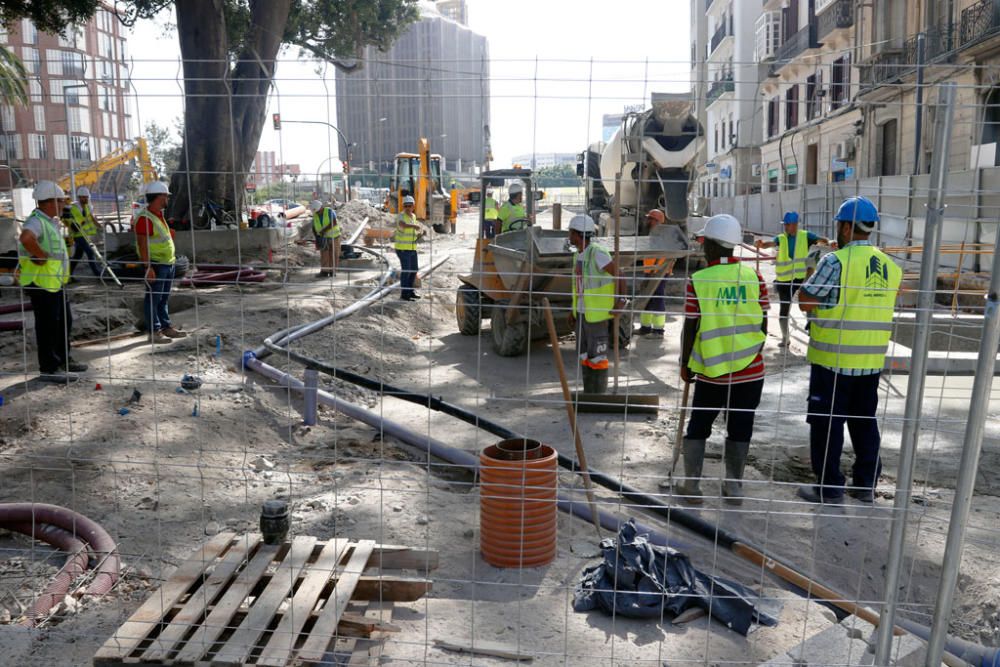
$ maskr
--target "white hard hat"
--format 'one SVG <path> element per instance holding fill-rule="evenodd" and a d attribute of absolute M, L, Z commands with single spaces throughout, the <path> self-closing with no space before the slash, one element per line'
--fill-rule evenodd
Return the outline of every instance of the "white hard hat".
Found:
<path fill-rule="evenodd" d="M 77 197 L 86 197 L 90 198 L 91 194 L 89 190 L 86 186 L 82 186 L 77 189 Z"/>
<path fill-rule="evenodd" d="M 584 234 L 591 234 L 596 232 L 596 225 L 594 221 L 590 216 L 584 214 L 580 214 L 573 217 L 570 221 L 568 230 L 577 231 Z"/>
<path fill-rule="evenodd" d="M 148 195 L 153 194 L 170 194 L 167 184 L 161 181 L 155 181 L 146 185 L 144 189 L 144 194 Z"/>
<path fill-rule="evenodd" d="M 65 198 L 65 193 L 55 182 L 44 180 L 37 183 L 33 191 L 33 199 L 38 202 L 53 199 L 58 199 Z"/>
<path fill-rule="evenodd" d="M 509 186 L 508 191 L 511 196 L 523 193 L 523 186 L 520 182 L 515 182 Z"/>
<path fill-rule="evenodd" d="M 314 213 L 318 212 L 323 206 L 319 200 L 312 200 L 309 204 L 309 210 Z"/>
<path fill-rule="evenodd" d="M 415 200 L 413 196 L 408 195 L 403 198 L 403 203 L 404 205 L 411 204 L 415 204 Z"/>
<path fill-rule="evenodd" d="M 725 248 L 733 248 L 737 245 L 742 242 L 742 230 L 739 221 L 731 215 L 727 214 L 718 214 L 709 218 L 699 235 L 712 240 L 718 243 Z"/>

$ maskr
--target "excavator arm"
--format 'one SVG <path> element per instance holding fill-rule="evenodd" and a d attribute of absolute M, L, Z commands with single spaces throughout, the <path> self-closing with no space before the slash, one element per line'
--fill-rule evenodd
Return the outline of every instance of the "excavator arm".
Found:
<path fill-rule="evenodd" d="M 148 147 L 144 138 L 138 138 L 131 146 L 111 153 L 89 166 L 74 173 L 77 187 L 85 186 L 91 188 L 97 185 L 103 174 L 134 160 L 142 174 L 143 183 L 149 183 L 157 180 L 158 176 L 149 157 Z M 71 176 L 67 174 L 61 178 L 58 184 L 63 190 L 68 192 L 71 187 Z"/>

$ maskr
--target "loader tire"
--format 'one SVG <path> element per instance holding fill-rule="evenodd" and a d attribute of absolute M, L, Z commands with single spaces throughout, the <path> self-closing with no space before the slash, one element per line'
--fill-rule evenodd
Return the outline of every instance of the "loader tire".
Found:
<path fill-rule="evenodd" d="M 523 319 L 513 324 L 508 324 L 506 320 L 507 307 L 505 303 L 497 303 L 492 306 L 491 318 L 492 347 L 498 356 L 511 357 L 522 355 L 527 349 L 528 343 L 528 322 Z"/>
<path fill-rule="evenodd" d="M 456 317 L 459 332 L 463 335 L 472 336 L 479 334 L 481 329 L 482 313 L 482 294 L 477 288 L 467 284 L 461 284 L 457 290 L 455 307 Z"/>

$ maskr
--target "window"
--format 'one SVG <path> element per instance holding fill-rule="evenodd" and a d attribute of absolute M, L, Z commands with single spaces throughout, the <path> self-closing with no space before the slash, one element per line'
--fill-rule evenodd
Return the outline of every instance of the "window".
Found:
<path fill-rule="evenodd" d="M 79 78 L 83 77 L 86 70 L 86 60 L 84 54 L 72 51 L 62 51 L 61 54 L 63 72 L 65 76 Z"/>
<path fill-rule="evenodd" d="M 113 41 L 111 37 L 108 34 L 98 33 L 98 53 L 101 57 L 110 61 L 114 60 Z"/>
<path fill-rule="evenodd" d="M 37 48 L 29 47 L 22 47 L 22 60 L 28 74 L 37 75 L 41 73 L 41 61 L 39 51 Z"/>
<path fill-rule="evenodd" d="M 0 44 L 6 44 L 8 41 L 8 31 L 6 26 L 0 23 Z"/>
<path fill-rule="evenodd" d="M 90 114 L 88 109 L 79 107 L 69 109 L 70 132 L 80 132 L 86 134 L 91 134 Z"/>
<path fill-rule="evenodd" d="M 833 62 L 831 74 L 830 99 L 830 106 L 831 110 L 837 109 L 849 102 L 851 78 L 851 73 L 850 56 L 846 55 Z"/>
<path fill-rule="evenodd" d="M 35 127 L 35 131 L 44 132 L 46 128 L 45 111 L 44 106 L 38 105 L 33 107 L 33 114 Z"/>
<path fill-rule="evenodd" d="M 793 85 L 786 91 L 785 100 L 785 123 L 786 129 L 791 129 L 795 127 L 799 124 L 799 108 L 798 101 L 799 85 Z"/>
<path fill-rule="evenodd" d="M 46 148 L 46 136 L 41 134 L 28 134 L 28 147 L 29 159 L 47 159 L 48 155 Z"/>
<path fill-rule="evenodd" d="M 2 130 L 10 132 L 16 131 L 15 112 L 13 106 L 7 105 L 3 105 L 0 109 L 0 121 L 2 121 Z"/>
<path fill-rule="evenodd" d="M 67 48 L 77 48 L 84 43 L 82 32 L 82 28 L 78 26 L 72 26 L 67 29 L 67 36 L 58 35 L 58 43 L 60 47 Z"/>
<path fill-rule="evenodd" d="M 718 154 L 719 148 L 719 129 L 718 124 L 713 125 L 714 133 L 714 142 L 713 146 L 714 146 L 713 152 Z"/>
<path fill-rule="evenodd" d="M 774 193 L 778 191 L 778 181 L 777 170 L 771 170 L 775 172 L 774 175 L 770 175 L 768 179 L 768 192 Z"/>
<path fill-rule="evenodd" d="M 897 151 L 897 135 L 898 123 L 896 119 L 891 119 L 881 125 L 878 134 L 880 149 L 878 153 L 879 157 L 879 173 L 883 176 L 889 176 L 896 175 Z"/>
<path fill-rule="evenodd" d="M 103 81 L 107 83 L 114 83 L 114 66 L 110 61 L 104 60 L 98 60 L 98 77 Z"/>
<path fill-rule="evenodd" d="M 62 134 L 56 134 L 53 138 L 54 157 L 58 160 L 68 160 L 67 137 Z"/>
<path fill-rule="evenodd" d="M 91 149 L 91 142 L 89 137 L 71 136 L 70 147 L 74 160 L 92 160 Z"/>
<path fill-rule="evenodd" d="M 726 148 L 726 140 L 727 136 L 726 129 L 726 121 L 724 118 L 721 123 L 721 146 L 724 151 Z"/>
<path fill-rule="evenodd" d="M 728 142 L 731 147 L 735 147 L 737 140 L 735 127 L 734 122 L 733 114 L 731 111 L 729 114 L 729 137 Z"/>
<path fill-rule="evenodd" d="M 23 38 L 23 42 L 26 44 L 33 44 L 37 43 L 37 30 L 34 25 L 29 19 L 22 19 L 22 27 L 21 31 Z"/>
<path fill-rule="evenodd" d="M 21 140 L 20 135 L 0 135 L 0 158 L 4 159 L 17 160 L 23 159 Z"/>
<path fill-rule="evenodd" d="M 43 102 L 43 94 L 40 80 L 32 78 L 28 80 L 29 86 L 29 96 L 30 102 L 37 103 Z"/>
<path fill-rule="evenodd" d="M 64 80 L 52 83 L 58 84 L 60 95 L 65 92 L 68 104 L 85 107 L 89 106 L 89 92 L 87 88 L 80 86 L 84 82 L 71 80 Z M 72 86 L 77 86 L 69 89 L 64 89 L 65 86 Z"/>
<path fill-rule="evenodd" d="M 779 102 L 780 101 L 778 96 L 774 96 L 768 103 L 767 124 L 767 137 L 770 138 L 778 134 L 779 128 L 779 120 L 778 116 Z"/>
<path fill-rule="evenodd" d="M 50 76 L 63 76 L 63 65 L 60 51 L 56 49 L 48 49 L 46 52 L 47 71 Z"/>
<path fill-rule="evenodd" d="M 816 75 L 809 75 L 806 80 L 806 95 L 805 99 L 806 105 L 806 120 L 813 120 L 816 116 L 817 99 L 816 96 Z"/>
<path fill-rule="evenodd" d="M 797 177 L 797 173 L 789 173 L 788 174 L 786 170 L 785 179 L 785 190 L 792 190 L 798 187 Z"/>

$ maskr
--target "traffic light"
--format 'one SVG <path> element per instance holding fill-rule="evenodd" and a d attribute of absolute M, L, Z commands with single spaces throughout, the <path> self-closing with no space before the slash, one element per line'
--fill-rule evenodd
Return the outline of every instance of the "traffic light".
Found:
<path fill-rule="evenodd" d="M 276 131 L 281 129 L 281 122 L 279 113 L 274 113 L 272 116 L 273 123 L 273 127 Z"/>
<path fill-rule="evenodd" d="M 342 171 L 345 173 L 349 173 L 350 169 L 349 164 L 347 161 L 342 161 Z"/>

